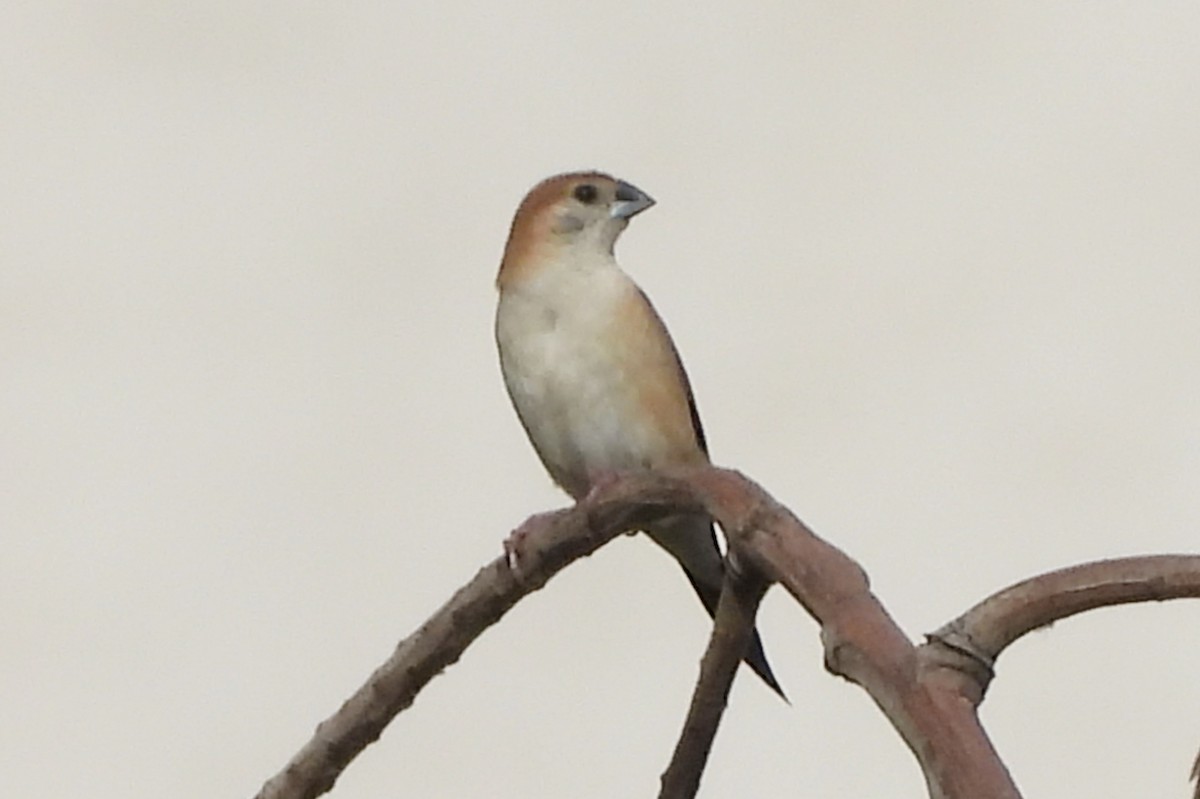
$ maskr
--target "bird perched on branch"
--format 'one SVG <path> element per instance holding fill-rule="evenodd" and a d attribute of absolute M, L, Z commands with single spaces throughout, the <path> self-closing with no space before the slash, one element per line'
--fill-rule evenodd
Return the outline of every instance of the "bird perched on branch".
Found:
<path fill-rule="evenodd" d="M 709 463 L 706 442 L 686 373 L 665 326 L 644 293 L 618 265 L 612 249 L 632 217 L 651 207 L 655 200 L 631 184 L 594 171 L 552 176 L 529 191 L 515 215 L 497 278 L 499 296 L 495 330 L 505 384 L 518 415 L 536 451 L 553 480 L 577 501 L 621 471 Z M 715 612 L 725 574 L 711 519 L 702 514 L 672 516 L 646 530 L 652 539 L 678 560 L 710 615 Z M 782 697 L 756 630 L 745 655 L 745 662 Z"/>

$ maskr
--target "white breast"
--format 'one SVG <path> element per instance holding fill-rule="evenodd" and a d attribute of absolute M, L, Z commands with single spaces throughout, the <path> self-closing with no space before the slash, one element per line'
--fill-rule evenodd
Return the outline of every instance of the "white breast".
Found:
<path fill-rule="evenodd" d="M 530 439 L 553 479 L 574 497 L 585 495 L 593 477 L 600 473 L 649 466 L 654 453 L 662 448 L 661 434 L 638 408 L 633 381 L 637 365 L 619 360 L 612 344 L 621 304 L 641 300 L 636 285 L 610 260 L 586 268 L 549 270 L 501 293 L 496 320 L 496 335 L 507 389 Z"/>

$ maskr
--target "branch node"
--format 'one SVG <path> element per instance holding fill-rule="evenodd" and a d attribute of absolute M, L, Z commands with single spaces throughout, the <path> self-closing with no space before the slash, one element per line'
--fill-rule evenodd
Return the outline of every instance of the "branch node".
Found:
<path fill-rule="evenodd" d="M 827 672 L 851 682 L 855 682 L 849 675 L 848 667 L 844 661 L 847 652 L 852 650 L 845 641 L 834 625 L 822 627 L 819 634 L 823 649 L 823 665 Z"/>
<path fill-rule="evenodd" d="M 926 668 L 948 670 L 965 679 L 972 688 L 969 692 L 972 700 L 976 705 L 980 703 L 995 674 L 995 659 L 991 652 L 978 645 L 968 631 L 954 621 L 925 636 L 926 642 L 921 648 L 922 665 Z"/>

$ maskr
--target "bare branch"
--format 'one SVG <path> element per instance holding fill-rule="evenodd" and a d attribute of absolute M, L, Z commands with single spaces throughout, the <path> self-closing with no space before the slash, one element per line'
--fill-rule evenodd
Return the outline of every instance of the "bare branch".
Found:
<path fill-rule="evenodd" d="M 688 477 L 728 535 L 731 551 L 749 562 L 766 577 L 783 585 L 821 625 L 828 670 L 862 686 L 887 716 L 918 759 L 933 799 L 1020 799 L 1017 790 L 978 721 L 973 704 L 951 689 L 958 681 L 945 684 L 928 674 L 914 647 L 870 591 L 866 575 L 857 563 L 810 531 L 804 524 L 752 482 L 733 471 L 713 469 Z"/>
<path fill-rule="evenodd" d="M 1046 573 L 1018 583 L 990 596 L 930 636 L 931 641 L 941 643 L 978 660 L 980 665 L 989 669 L 1003 649 L 1025 634 L 1077 613 L 1102 607 L 1126 603 L 1200 597 L 1200 555 L 1158 555 L 1098 561 Z"/>
<path fill-rule="evenodd" d="M 666 485 L 658 492 L 614 484 L 603 498 L 562 511 L 532 518 L 522 547 L 519 574 L 510 570 L 504 557 L 485 567 L 412 635 L 400 642 L 393 654 L 336 713 L 318 726 L 311 740 L 257 793 L 257 799 L 312 799 L 330 790 L 343 769 L 368 745 L 376 740 L 391 719 L 410 705 L 419 691 L 435 676 L 454 662 L 483 631 L 500 619 L 520 598 L 542 587 L 556 573 L 574 560 L 589 554 L 617 535 L 661 516 L 667 507 L 697 509 L 688 497 Z"/>
<path fill-rule="evenodd" d="M 1200 799 L 1200 752 L 1195 760 L 1190 774 L 1190 780 L 1195 781 L 1196 783 L 1193 796 L 1193 799 Z"/>
<path fill-rule="evenodd" d="M 726 574 L 709 643 L 701 664 L 700 676 L 694 691 L 689 711 L 670 763 L 661 780 L 660 799 L 689 799 L 696 794 L 717 730 L 727 704 L 731 685 L 753 634 L 756 611 L 767 587 L 766 583 L 752 575 L 743 575 L 730 568 Z"/>
<path fill-rule="evenodd" d="M 640 528 L 667 513 L 708 511 L 726 530 L 732 559 L 755 589 L 749 593 L 725 591 L 689 719 L 663 783 L 663 796 L 693 795 L 728 695 L 729 683 L 745 648 L 733 640 L 749 633 L 764 581 L 781 583 L 821 625 L 828 670 L 864 687 L 890 720 L 920 762 L 932 799 L 1020 799 L 1016 788 L 979 723 L 975 710 L 991 677 L 991 661 L 1010 642 L 1031 629 L 1088 609 L 1127 602 L 1200 596 L 1200 557 L 1179 555 L 1109 561 L 1067 569 L 1020 583 L 987 599 L 930 638 L 930 643 L 915 648 L 870 590 L 865 573 L 857 563 L 813 533 L 758 486 L 734 471 L 700 467 L 672 472 L 627 474 L 572 509 L 532 517 L 524 526 L 517 573 L 501 557 L 484 568 L 416 632 L 400 643 L 390 659 L 331 717 L 318 727 L 313 738 L 258 794 L 259 799 L 311 798 L 327 791 L 345 766 L 379 735 L 391 718 L 410 705 L 427 682 L 459 658 L 469 644 L 526 594 L 536 590 L 571 561 L 591 553 L 619 533 Z"/>

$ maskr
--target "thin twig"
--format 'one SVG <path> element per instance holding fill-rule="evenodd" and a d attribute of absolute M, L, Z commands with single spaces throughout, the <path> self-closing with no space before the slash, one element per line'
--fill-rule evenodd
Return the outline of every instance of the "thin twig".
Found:
<path fill-rule="evenodd" d="M 690 799 L 695 796 L 719 725 L 726 707 L 731 686 L 753 634 L 756 611 L 768 585 L 760 578 L 737 573 L 734 568 L 727 568 L 708 646 L 701 663 L 700 674 L 683 728 L 670 763 L 661 778 L 660 799 Z"/>
<path fill-rule="evenodd" d="M 1190 779 L 1196 782 L 1193 797 L 1193 799 L 1200 799 L 1200 753 L 1198 753 L 1191 770 Z"/>

